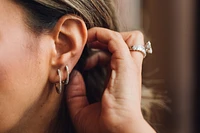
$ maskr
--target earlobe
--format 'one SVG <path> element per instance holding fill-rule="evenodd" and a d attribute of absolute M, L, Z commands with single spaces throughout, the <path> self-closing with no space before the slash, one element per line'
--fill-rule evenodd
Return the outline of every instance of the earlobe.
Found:
<path fill-rule="evenodd" d="M 83 20 L 80 18 L 76 16 L 70 15 L 66 15 L 62 17 L 61 17 L 54 28 L 52 32 L 52 36 L 54 40 L 55 46 L 53 51 L 51 65 L 52 65 L 52 69 L 50 73 L 50 80 L 55 83 L 59 81 L 59 79 L 57 75 L 57 69 L 60 69 L 63 74 L 61 75 L 67 75 L 65 70 L 65 66 L 68 66 L 69 68 L 69 72 L 72 70 L 78 61 L 81 55 L 87 40 L 87 28 Z M 62 79 L 63 80 L 67 78 L 66 76 L 63 76 Z"/>

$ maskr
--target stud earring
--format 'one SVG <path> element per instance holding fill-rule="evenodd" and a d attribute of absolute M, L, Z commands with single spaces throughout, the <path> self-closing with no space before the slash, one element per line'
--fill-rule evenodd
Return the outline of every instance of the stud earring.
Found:
<path fill-rule="evenodd" d="M 58 94 L 61 94 L 62 90 L 62 75 L 60 69 L 58 69 L 57 72 L 58 72 L 59 80 L 59 86 L 58 88 L 56 84 L 56 90 Z"/>

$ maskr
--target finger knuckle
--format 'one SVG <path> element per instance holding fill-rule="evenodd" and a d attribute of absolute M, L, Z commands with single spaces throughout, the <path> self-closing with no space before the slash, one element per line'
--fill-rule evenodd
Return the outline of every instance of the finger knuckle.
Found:
<path fill-rule="evenodd" d="M 134 31 L 135 37 L 140 38 L 142 38 L 143 40 L 144 36 L 142 32 L 138 30 L 139 31 Z"/>
<path fill-rule="evenodd" d="M 121 34 L 117 32 L 113 31 L 111 36 L 112 36 L 113 39 L 118 39 L 122 38 Z"/>

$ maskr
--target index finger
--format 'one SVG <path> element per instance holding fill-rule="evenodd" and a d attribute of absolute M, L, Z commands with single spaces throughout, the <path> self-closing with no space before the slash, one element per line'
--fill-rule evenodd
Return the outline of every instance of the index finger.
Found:
<path fill-rule="evenodd" d="M 99 41 L 99 42 L 104 44 L 108 46 L 108 50 L 112 53 L 118 52 L 122 55 L 119 56 L 121 56 L 125 54 L 130 52 L 128 52 L 129 50 L 120 33 L 103 28 L 99 28 L 95 27 L 96 28 L 93 28 L 89 30 L 88 31 L 88 38 L 87 42 L 90 43 L 97 41 Z"/>

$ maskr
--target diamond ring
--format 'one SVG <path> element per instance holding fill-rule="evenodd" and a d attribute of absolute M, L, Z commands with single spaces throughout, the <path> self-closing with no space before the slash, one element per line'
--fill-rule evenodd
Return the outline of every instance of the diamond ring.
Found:
<path fill-rule="evenodd" d="M 144 57 L 145 58 L 147 54 L 147 53 L 152 54 L 153 52 L 151 45 L 151 42 L 149 41 L 144 45 L 136 45 L 130 46 L 129 50 L 132 51 L 138 51 L 142 53 Z"/>

